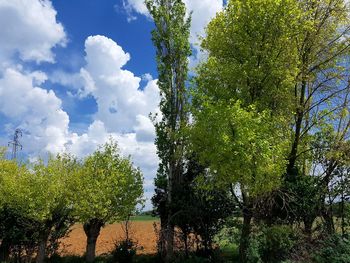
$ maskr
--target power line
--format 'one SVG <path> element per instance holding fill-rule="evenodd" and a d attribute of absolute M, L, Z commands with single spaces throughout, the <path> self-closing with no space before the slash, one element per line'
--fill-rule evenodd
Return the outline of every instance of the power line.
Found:
<path fill-rule="evenodd" d="M 8 143 L 9 148 L 11 145 L 12 147 L 12 152 L 11 159 L 15 159 L 17 158 L 17 154 L 19 149 L 21 150 L 23 149 L 22 145 L 19 141 L 19 138 L 22 137 L 22 131 L 20 129 L 16 129 L 15 132 L 13 139 L 13 140 Z"/>

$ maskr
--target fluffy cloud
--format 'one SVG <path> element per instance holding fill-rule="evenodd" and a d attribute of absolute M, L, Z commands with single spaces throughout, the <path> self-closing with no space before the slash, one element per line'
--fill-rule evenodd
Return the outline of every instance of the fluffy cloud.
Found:
<path fill-rule="evenodd" d="M 34 84 L 41 84 L 45 79 L 45 75 L 41 72 L 23 73 L 17 69 L 7 68 L 3 74 L 3 76 L 0 80 L 0 112 L 11 119 L 13 126 L 20 127 L 24 132 L 23 144 L 24 148 L 32 153 L 40 154 L 46 152 L 50 152 L 57 153 L 65 150 L 65 144 L 69 134 L 68 130 L 69 120 L 67 113 L 62 110 L 61 101 L 53 91 L 47 91 Z"/>
<path fill-rule="evenodd" d="M 23 132 L 22 144 L 25 152 L 30 157 L 50 153 L 69 151 L 82 158 L 91 153 L 100 145 L 106 142 L 111 137 L 118 141 L 122 153 L 126 156 L 130 155 L 134 163 L 143 171 L 145 178 L 146 197 L 151 197 L 153 190 L 153 180 L 158 164 L 158 160 L 154 143 L 155 130 L 148 116 L 150 112 L 159 112 L 159 91 L 155 80 L 148 73 L 139 78 L 131 72 L 122 68 L 130 59 L 130 55 L 111 39 L 103 36 L 94 36 L 87 38 L 85 45 L 86 58 L 86 66 L 74 74 L 69 74 L 59 70 L 49 75 L 39 71 L 28 71 L 24 66 L 26 61 L 43 62 L 54 62 L 54 55 L 52 48 L 59 45 L 64 46 L 67 40 L 63 26 L 56 19 L 56 12 L 49 0 L 0 0 L 0 24 L 7 25 L 0 28 L 1 37 L 0 42 L 0 115 L 5 116 L 6 121 L 3 126 L 10 136 L 15 128 L 21 128 Z M 97 112 L 93 115 L 94 120 L 86 131 L 81 134 L 74 133 L 69 130 L 70 119 L 67 113 L 62 109 L 62 100 L 56 95 L 54 91 L 45 89 L 44 85 L 47 80 L 74 88 L 74 94 L 83 99 L 87 96 L 94 98 L 97 104 Z M 143 12 L 140 4 L 138 11 Z"/>
<path fill-rule="evenodd" d="M 11 119 L 12 129 L 19 127 L 25 132 L 22 140 L 25 151 L 33 156 L 49 152 L 55 153 L 64 151 L 68 151 L 82 158 L 91 153 L 100 145 L 108 141 L 110 137 L 114 138 L 118 143 L 122 153 L 126 156 L 130 155 L 135 165 L 140 166 L 145 178 L 146 197 L 149 198 L 153 194 L 153 181 L 158 165 L 158 159 L 154 143 L 155 129 L 149 118 L 149 113 L 159 112 L 158 105 L 160 100 L 158 86 L 149 74 L 145 74 L 142 79 L 147 82 L 144 88 L 140 86 L 141 78 L 137 77 L 131 72 L 122 68 L 129 61 L 130 55 L 126 53 L 112 40 L 103 36 L 92 36 L 87 39 L 85 44 L 86 58 L 86 66 L 70 78 L 68 73 L 56 72 L 50 80 L 55 79 L 62 84 L 75 86 L 80 99 L 88 95 L 94 97 L 97 103 L 97 111 L 94 115 L 94 120 L 84 134 L 77 134 L 69 131 L 69 116 L 62 110 L 62 102 L 53 91 L 47 91 L 39 86 L 49 78 L 42 72 L 25 72 L 21 69 L 9 68 L 3 72 L 3 76 L 0 80 L 0 112 Z M 150 208 L 149 199 L 146 208 Z"/>
<path fill-rule="evenodd" d="M 149 13 L 145 4 L 143 0 L 123 0 L 121 8 L 119 5 L 115 5 L 115 7 L 116 11 L 120 11 L 124 10 L 126 13 L 128 22 L 130 22 L 137 19 L 138 18 L 134 15 L 134 11 L 135 11 L 140 14 L 142 14 L 148 17 L 150 17 Z"/>
<path fill-rule="evenodd" d="M 87 66 L 81 70 L 80 74 L 83 72 L 85 76 L 84 79 L 89 79 L 89 82 L 93 83 L 93 88 L 89 87 L 80 91 L 83 94 L 90 94 L 95 98 L 99 109 L 95 115 L 95 119 L 102 121 L 105 125 L 108 131 L 119 132 L 121 133 L 133 131 L 143 133 L 138 137 L 152 141 L 150 134 L 154 134 L 154 129 L 148 117 L 149 113 L 158 111 L 159 97 L 159 93 L 156 81 L 149 78 L 146 86 L 142 90 L 140 86 L 141 78 L 135 76 L 132 72 L 123 69 L 123 66 L 130 60 L 130 55 L 124 52 L 123 49 L 112 40 L 103 36 L 92 36 L 87 39 L 85 44 L 86 58 Z"/>
<path fill-rule="evenodd" d="M 144 87 L 140 87 L 141 79 L 122 67 L 130 60 L 130 56 L 113 40 L 103 36 L 92 36 L 87 38 L 85 44 L 86 58 L 86 66 L 71 78 L 65 73 L 56 73 L 56 80 L 62 83 L 70 84 L 75 87 L 80 98 L 88 95 L 94 97 L 97 103 L 97 111 L 94 115 L 94 120 L 86 133 L 79 135 L 72 133 L 66 146 L 69 151 L 79 156 L 84 156 L 94 151 L 98 145 L 105 143 L 111 137 L 117 141 L 122 153 L 126 156 L 130 155 L 134 163 L 141 168 L 145 178 L 145 194 L 148 199 L 153 193 L 153 181 L 158 165 L 158 159 L 154 143 L 155 135 L 155 129 L 149 117 L 149 113 L 159 113 L 159 90 L 156 81 L 147 73 L 141 78 L 148 83 Z M 150 208 L 149 201 L 146 208 Z"/>
<path fill-rule="evenodd" d="M 184 0 L 184 1 L 189 12 L 192 12 L 191 34 L 191 38 L 190 40 L 192 44 L 198 44 L 198 36 L 204 36 L 205 28 L 212 18 L 214 18 L 217 12 L 223 9 L 223 0 Z"/>
<path fill-rule="evenodd" d="M 64 46 L 66 42 L 66 37 L 63 26 L 56 21 L 56 12 L 52 6 L 51 2 L 47 0 L 0 0 L 0 24 L 5 26 L 0 27 L 0 57 L 1 61 L 8 61 L 11 56 L 18 53 L 21 59 L 26 61 L 30 60 L 38 62 L 54 62 L 54 57 L 51 48 L 58 45 Z"/>

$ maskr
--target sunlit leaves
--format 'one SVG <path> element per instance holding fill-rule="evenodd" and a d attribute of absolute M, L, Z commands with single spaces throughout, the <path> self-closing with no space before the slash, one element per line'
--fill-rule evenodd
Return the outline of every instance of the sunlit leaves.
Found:
<path fill-rule="evenodd" d="M 115 142 L 110 141 L 96 151 L 85 159 L 82 168 L 74 177 L 74 183 L 72 186 L 72 191 L 74 198 L 74 207 L 75 213 L 81 222 L 87 222 L 91 219 L 99 219 L 106 223 L 122 220 L 135 211 L 136 205 L 142 203 L 143 185 L 142 187 L 143 179 L 141 171 L 137 168 L 135 168 L 130 160 L 121 156 Z"/>
<path fill-rule="evenodd" d="M 248 188 L 251 194 L 258 194 L 265 191 L 268 191 L 279 185 L 281 175 L 285 172 L 286 162 L 286 149 L 288 142 L 284 132 L 278 125 L 278 120 L 271 118 L 269 111 L 259 112 L 252 106 L 244 110 L 239 101 L 232 101 L 226 104 L 220 103 L 212 104 L 207 102 L 200 111 L 196 113 L 195 123 L 192 132 L 192 139 L 194 150 L 199 153 L 200 158 L 202 162 L 208 164 L 218 181 L 225 184 L 238 183 Z"/>
<path fill-rule="evenodd" d="M 73 172 L 74 173 L 74 165 L 75 159 L 67 155 L 58 156 L 55 157 L 51 156 L 45 165 L 42 159 L 33 164 L 23 165 L 19 165 L 14 161 L 1 160 L 0 179 L 2 182 L 0 185 L 0 195 L 6 205 L 12 209 L 17 211 L 36 221 L 43 222 L 51 219 L 52 213 L 59 208 L 71 206 L 71 201 L 69 198 L 68 186 Z"/>

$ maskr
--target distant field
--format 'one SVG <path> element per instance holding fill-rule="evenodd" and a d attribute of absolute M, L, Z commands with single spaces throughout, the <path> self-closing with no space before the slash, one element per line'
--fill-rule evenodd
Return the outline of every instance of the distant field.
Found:
<path fill-rule="evenodd" d="M 139 216 L 135 216 L 131 217 L 131 221 L 159 221 L 159 218 L 158 217 L 154 217 L 150 215 L 137 215 Z"/>

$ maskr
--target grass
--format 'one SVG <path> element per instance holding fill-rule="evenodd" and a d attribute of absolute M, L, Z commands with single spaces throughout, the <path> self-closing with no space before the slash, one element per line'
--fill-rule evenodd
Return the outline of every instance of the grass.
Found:
<path fill-rule="evenodd" d="M 151 216 L 152 215 L 139 215 L 131 217 L 131 221 L 136 221 L 138 222 L 142 221 L 140 222 L 145 221 L 159 221 L 159 218 Z"/>

